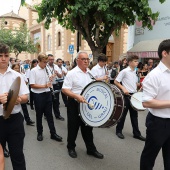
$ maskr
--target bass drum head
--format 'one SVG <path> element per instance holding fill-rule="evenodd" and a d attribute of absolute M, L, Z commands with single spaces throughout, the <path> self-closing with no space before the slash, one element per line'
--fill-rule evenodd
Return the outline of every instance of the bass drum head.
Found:
<path fill-rule="evenodd" d="M 111 116 L 114 108 L 114 96 L 112 90 L 109 85 L 101 81 L 96 81 L 87 85 L 84 89 L 81 94 L 85 98 L 87 102 L 93 105 L 93 107 L 91 107 L 87 104 L 83 103 L 80 103 L 79 107 L 80 111 L 80 115 L 82 119 L 85 123 L 86 124 L 92 127 L 99 127 L 108 121 L 108 120 Z"/>
<path fill-rule="evenodd" d="M 131 104 L 134 109 L 138 111 L 144 111 L 147 109 L 143 107 L 142 102 L 142 92 L 136 92 L 138 93 L 134 93 L 131 98 Z"/>

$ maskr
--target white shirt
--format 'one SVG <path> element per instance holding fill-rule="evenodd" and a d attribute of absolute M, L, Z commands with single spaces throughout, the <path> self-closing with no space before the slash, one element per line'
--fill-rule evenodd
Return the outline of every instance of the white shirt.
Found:
<path fill-rule="evenodd" d="M 25 74 L 23 73 L 21 73 L 21 75 L 23 78 L 26 84 L 27 82 L 28 84 L 28 80 Z"/>
<path fill-rule="evenodd" d="M 57 65 L 55 64 L 54 63 L 52 68 L 48 63 L 46 67 L 50 76 L 56 73 L 54 71 L 60 72 L 60 71 Z M 57 82 L 56 83 L 57 76 L 53 78 L 52 84 L 56 84 Z"/>
<path fill-rule="evenodd" d="M 136 74 L 136 70 L 132 70 L 128 65 L 128 67 L 119 72 L 118 76 L 116 77 L 116 81 L 120 82 L 118 83 L 122 82 L 122 85 L 127 89 L 129 93 L 133 93 L 137 92 L 137 86 L 138 78 Z"/>
<path fill-rule="evenodd" d="M 89 72 L 90 72 L 88 68 L 86 73 L 84 73 L 77 65 L 75 68 L 68 72 L 66 76 L 63 84 L 62 89 L 70 89 L 73 93 L 77 94 L 81 94 L 81 93 L 85 86 L 89 84 L 92 80 L 88 73 Z"/>
<path fill-rule="evenodd" d="M 96 78 L 100 78 L 105 76 L 106 74 L 106 72 L 105 67 L 100 67 L 100 65 L 98 64 L 92 68 L 91 71 L 91 72 L 95 79 Z"/>
<path fill-rule="evenodd" d="M 154 69 L 147 75 L 142 83 L 143 85 L 143 102 L 145 102 L 149 101 L 153 99 L 160 100 L 170 100 L 170 71 L 161 61 L 158 66 Z M 154 115 L 158 117 L 165 118 L 170 118 L 170 108 L 158 109 L 148 108 L 150 112 Z"/>
<path fill-rule="evenodd" d="M 38 65 L 32 69 L 31 68 L 30 76 L 30 80 L 29 78 L 30 82 L 30 86 L 32 84 L 44 85 L 48 83 L 49 82 L 49 78 L 46 72 L 45 68 L 43 69 L 38 66 L 40 65 Z M 39 89 L 31 88 L 31 91 L 35 93 L 41 93 L 50 91 L 50 89 L 48 88 L 41 88 Z"/>
<path fill-rule="evenodd" d="M 19 96 L 27 94 L 29 94 L 29 91 L 27 86 L 26 85 L 25 80 L 24 82 L 23 78 L 20 73 L 17 72 L 13 70 L 9 67 L 8 67 L 7 71 L 3 74 L 0 73 L 0 94 L 2 94 L 8 92 L 13 82 L 17 77 L 21 77 L 21 83 L 19 92 Z M 11 114 L 15 114 L 21 111 L 21 105 L 19 104 L 20 105 L 15 105 L 11 113 Z M 0 116 L 4 115 L 3 114 L 3 106 L 1 103 L 0 108 Z"/>
<path fill-rule="evenodd" d="M 62 74 L 62 72 L 63 70 L 66 74 L 68 72 L 66 68 L 63 66 L 61 67 L 57 66 L 58 68 L 58 73 L 61 74 Z M 58 79 L 62 79 L 62 80 L 58 82 L 63 82 L 63 81 L 65 77 L 64 75 L 63 77 L 59 78 L 58 76 Z"/>
<path fill-rule="evenodd" d="M 25 75 L 27 79 L 29 79 L 30 73 L 30 69 L 29 67 L 26 71 L 25 69 Z"/>

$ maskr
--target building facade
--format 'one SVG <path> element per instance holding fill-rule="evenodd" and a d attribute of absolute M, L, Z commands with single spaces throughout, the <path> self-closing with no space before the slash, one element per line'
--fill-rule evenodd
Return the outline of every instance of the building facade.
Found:
<path fill-rule="evenodd" d="M 169 33 L 170 27 L 170 13 L 169 11 L 170 1 L 166 1 L 162 4 L 158 1 L 160 0 L 149 0 L 149 4 L 153 12 L 159 12 L 159 16 L 156 22 L 152 21 L 153 29 L 154 30 L 150 30 L 147 28 L 144 29 L 142 26 L 142 22 L 136 21 L 135 25 L 132 27 L 131 28 L 131 32 L 128 33 L 132 34 L 129 41 L 131 45 L 131 47 L 132 48 L 128 49 L 128 54 L 136 54 L 141 58 L 149 58 L 158 59 L 157 49 L 161 41 L 165 39 L 169 39 L 170 37 L 170 31 Z"/>

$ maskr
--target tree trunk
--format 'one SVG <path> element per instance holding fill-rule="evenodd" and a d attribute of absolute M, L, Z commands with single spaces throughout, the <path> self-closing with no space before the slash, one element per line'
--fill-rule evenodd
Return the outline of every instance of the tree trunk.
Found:
<path fill-rule="evenodd" d="M 98 61 L 98 57 L 101 52 L 102 54 L 102 49 L 100 48 L 96 48 L 94 49 L 90 49 L 92 50 L 93 58 L 93 62 L 95 65 Z"/>

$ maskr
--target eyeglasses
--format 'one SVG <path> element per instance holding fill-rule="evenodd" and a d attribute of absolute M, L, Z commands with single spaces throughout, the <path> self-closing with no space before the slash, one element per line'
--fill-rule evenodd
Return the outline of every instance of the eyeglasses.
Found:
<path fill-rule="evenodd" d="M 79 58 L 83 61 L 89 61 L 91 59 L 87 58 Z"/>

